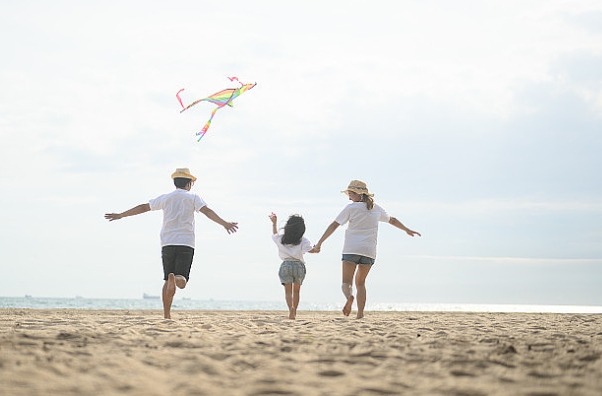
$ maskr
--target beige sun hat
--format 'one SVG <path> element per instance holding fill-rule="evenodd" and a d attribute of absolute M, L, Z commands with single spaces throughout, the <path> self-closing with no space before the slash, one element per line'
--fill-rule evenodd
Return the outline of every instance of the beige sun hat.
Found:
<path fill-rule="evenodd" d="M 190 179 L 194 182 L 198 179 L 190 173 L 189 168 L 176 168 L 176 170 L 171 176 L 172 179 L 179 178 L 183 178 Z"/>
<path fill-rule="evenodd" d="M 346 190 L 340 191 L 348 195 L 348 191 L 352 191 L 358 194 L 365 194 L 371 197 L 375 195 L 370 193 L 369 193 L 368 189 L 366 185 L 367 184 L 362 181 L 358 180 L 352 180 Z"/>

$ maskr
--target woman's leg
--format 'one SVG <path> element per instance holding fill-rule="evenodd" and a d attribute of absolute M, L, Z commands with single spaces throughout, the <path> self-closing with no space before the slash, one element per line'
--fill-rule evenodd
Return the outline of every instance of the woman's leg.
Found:
<path fill-rule="evenodd" d="M 355 282 L 357 293 L 357 309 L 358 307 L 357 316 L 358 319 L 363 318 L 364 314 L 364 309 L 366 301 L 366 289 L 365 284 L 367 276 L 371 268 L 371 265 L 358 265 L 357 272 L 355 276 Z"/>
<path fill-rule="evenodd" d="M 356 265 L 357 264 L 345 261 L 342 261 L 342 290 L 344 295 L 346 299 L 346 303 L 343 309 L 343 314 L 348 317 L 351 312 L 353 302 L 354 300 L 352 287 L 353 277 L 356 269 Z"/>

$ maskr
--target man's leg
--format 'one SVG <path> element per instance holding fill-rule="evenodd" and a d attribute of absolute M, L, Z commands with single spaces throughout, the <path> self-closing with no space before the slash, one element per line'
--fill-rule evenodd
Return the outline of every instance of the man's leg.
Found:
<path fill-rule="evenodd" d="M 162 296 L 163 305 L 164 311 L 164 319 L 171 319 L 170 313 L 172 304 L 176 289 L 175 277 L 173 273 L 168 274 L 168 278 L 165 282 L 163 287 Z"/>
<path fill-rule="evenodd" d="M 171 319 L 170 313 L 175 293 L 176 293 L 176 287 L 182 289 L 186 287 L 187 282 L 185 277 L 181 275 L 175 275 L 171 272 L 168 276 L 168 280 L 164 284 L 163 289 L 162 296 L 164 311 L 164 318 Z"/>
<path fill-rule="evenodd" d="M 352 287 L 353 277 L 356 269 L 356 265 L 357 264 L 345 261 L 342 261 L 342 291 L 346 299 L 346 303 L 342 311 L 345 316 L 349 316 L 351 312 L 354 299 L 352 291 Z"/>
<path fill-rule="evenodd" d="M 174 295 L 176 291 L 174 272 L 175 272 L 175 250 L 174 246 L 164 246 L 162 249 L 162 260 L 164 276 L 164 280 L 165 280 L 162 291 L 162 298 L 164 313 L 164 318 L 169 319 L 171 318 L 170 313 Z"/>
<path fill-rule="evenodd" d="M 177 288 L 184 289 L 187 284 L 187 278 L 190 272 L 191 267 L 194 254 L 194 249 L 187 246 L 165 246 L 162 251 L 164 272 L 168 274 L 167 279 L 164 284 L 162 296 L 164 312 L 164 318 L 171 319 L 171 308 Z"/>
<path fill-rule="evenodd" d="M 186 287 L 187 282 L 186 278 L 182 275 L 175 275 L 175 284 L 178 288 L 183 289 Z"/>
<path fill-rule="evenodd" d="M 175 282 L 176 286 L 180 289 L 184 289 L 186 287 L 191 268 L 193 261 L 194 253 L 194 249 L 190 247 L 186 246 L 177 246 L 175 250 L 175 268 L 174 272 L 175 278 Z"/>

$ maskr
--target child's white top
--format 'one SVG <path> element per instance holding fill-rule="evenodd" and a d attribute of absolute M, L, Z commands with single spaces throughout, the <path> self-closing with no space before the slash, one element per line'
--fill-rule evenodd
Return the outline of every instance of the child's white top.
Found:
<path fill-rule="evenodd" d="M 347 205 L 340 213 L 335 220 L 338 224 L 343 225 L 349 223 L 348 227 L 345 233 L 345 240 L 342 254 L 356 254 L 376 259 L 378 225 L 379 222 L 388 222 L 391 218 L 384 209 L 376 204 L 372 209 L 368 210 L 365 202 L 354 202 Z"/>
<path fill-rule="evenodd" d="M 174 245 L 182 245 L 195 248 L 195 213 L 207 204 L 197 195 L 186 190 L 179 188 L 170 193 L 162 195 L 154 199 L 149 200 L 150 210 L 163 210 L 163 224 L 160 235 L 161 241 L 161 246 Z"/>
<path fill-rule="evenodd" d="M 304 263 L 303 255 L 312 249 L 311 242 L 303 236 L 299 245 L 282 244 L 281 242 L 282 234 L 273 234 L 272 238 L 278 247 L 280 259 L 285 260 L 295 260 Z"/>

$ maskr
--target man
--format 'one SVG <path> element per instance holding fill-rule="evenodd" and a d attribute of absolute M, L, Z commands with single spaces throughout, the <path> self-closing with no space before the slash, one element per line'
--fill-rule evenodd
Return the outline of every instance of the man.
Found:
<path fill-rule="evenodd" d="M 176 188 L 173 192 L 163 195 L 121 213 L 105 213 L 105 218 L 112 221 L 126 217 L 141 214 L 153 210 L 163 210 L 163 223 L 160 235 L 162 248 L 162 258 L 164 273 L 164 283 L 162 293 L 162 297 L 164 312 L 164 318 L 171 319 L 170 311 L 174 296 L 177 288 L 184 289 L 187 283 L 193 259 L 195 244 L 195 223 L 194 212 L 201 212 L 211 220 L 224 227 L 229 234 L 236 232 L 238 228 L 238 223 L 225 221 L 206 205 L 203 199 L 190 191 L 196 179 L 190 172 L 188 168 L 178 168 L 171 176 Z"/>

